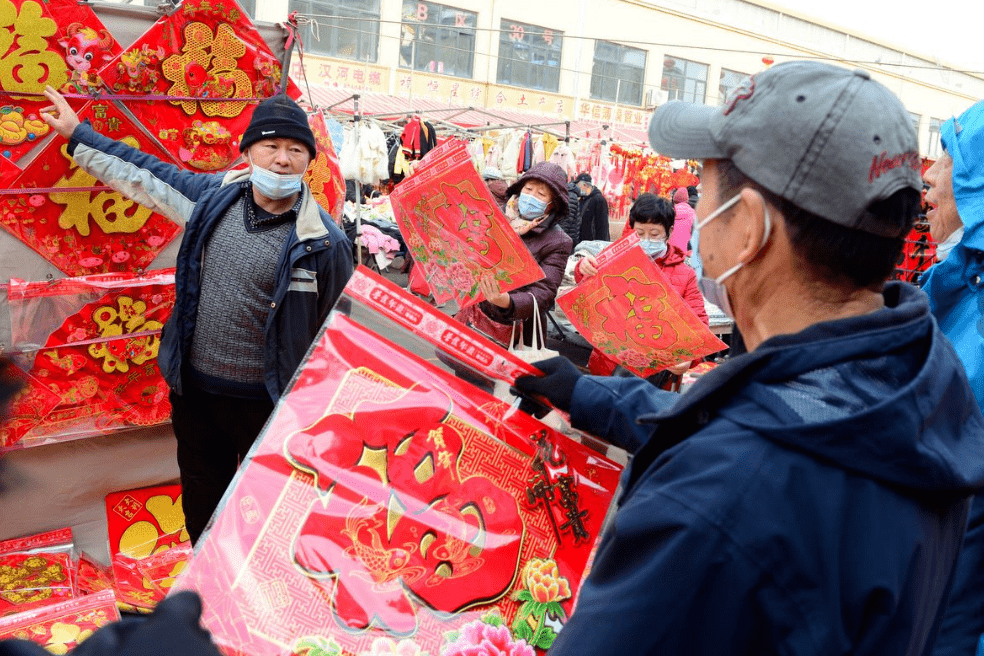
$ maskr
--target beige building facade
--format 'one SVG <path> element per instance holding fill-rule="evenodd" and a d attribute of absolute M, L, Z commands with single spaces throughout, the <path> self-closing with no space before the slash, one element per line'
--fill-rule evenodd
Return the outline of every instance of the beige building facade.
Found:
<path fill-rule="evenodd" d="M 440 3 L 422 0 L 253 0 L 244 6 L 258 21 L 279 22 L 291 11 L 298 11 L 304 42 L 308 83 L 360 92 L 373 92 L 455 106 L 531 112 L 550 120 L 594 121 L 644 130 L 653 107 L 675 98 L 717 105 L 747 76 L 786 60 L 810 58 L 867 70 L 902 99 L 918 131 L 921 155 L 939 156 L 939 124 L 984 97 L 984 76 L 964 72 L 904 46 L 866 38 L 860 30 L 847 30 L 813 21 L 764 2 L 737 0 L 546 0 L 444 0 Z M 300 64 L 295 60 L 293 74 L 300 78 Z"/>

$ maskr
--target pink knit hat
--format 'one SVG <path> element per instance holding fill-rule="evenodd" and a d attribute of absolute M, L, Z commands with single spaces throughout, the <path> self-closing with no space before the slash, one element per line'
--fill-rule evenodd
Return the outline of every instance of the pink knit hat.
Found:
<path fill-rule="evenodd" d="M 673 195 L 673 204 L 683 203 L 687 203 L 689 199 L 689 195 L 688 191 L 685 187 L 677 188 Z"/>

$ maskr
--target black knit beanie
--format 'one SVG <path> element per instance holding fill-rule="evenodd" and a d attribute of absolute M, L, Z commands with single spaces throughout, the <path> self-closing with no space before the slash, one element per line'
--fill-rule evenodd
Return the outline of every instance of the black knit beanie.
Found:
<path fill-rule="evenodd" d="M 312 158 L 316 158 L 316 145 L 314 135 L 308 123 L 307 114 L 299 105 L 283 93 L 263 100 L 256 106 L 249 125 L 240 143 L 240 151 L 244 152 L 251 145 L 265 138 L 290 138 L 301 142 L 307 146 Z"/>

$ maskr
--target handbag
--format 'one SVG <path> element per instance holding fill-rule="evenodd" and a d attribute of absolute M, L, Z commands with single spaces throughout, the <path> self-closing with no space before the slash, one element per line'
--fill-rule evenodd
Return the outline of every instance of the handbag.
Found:
<path fill-rule="evenodd" d="M 480 332 L 507 349 L 512 342 L 515 331 L 515 322 L 504 324 L 496 321 L 487 316 L 476 303 L 462 309 L 454 315 L 454 319 Z"/>
<path fill-rule="evenodd" d="M 526 362 L 531 363 L 558 356 L 560 352 L 550 349 L 545 346 L 546 331 L 542 321 L 535 295 L 531 294 L 533 301 L 533 333 L 531 346 L 526 346 L 522 337 L 522 324 L 520 324 L 520 338 L 518 342 L 514 339 L 509 342 L 511 345 L 509 350 L 512 354 Z"/>

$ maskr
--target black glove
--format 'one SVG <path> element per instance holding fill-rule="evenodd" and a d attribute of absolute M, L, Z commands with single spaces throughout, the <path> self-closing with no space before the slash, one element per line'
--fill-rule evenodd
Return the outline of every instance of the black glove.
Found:
<path fill-rule="evenodd" d="M 574 388 L 581 374 L 572 362 L 564 357 L 556 357 L 533 363 L 535 367 L 544 372 L 545 376 L 522 376 L 515 379 L 514 387 L 523 395 L 527 397 L 543 396 L 559 409 L 569 413 Z"/>
<path fill-rule="evenodd" d="M 222 656 L 211 640 L 210 634 L 199 625 L 202 609 L 201 600 L 195 592 L 181 591 L 163 599 L 150 616 L 127 618 L 102 628 L 71 652 L 73 656 Z"/>

